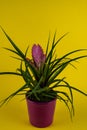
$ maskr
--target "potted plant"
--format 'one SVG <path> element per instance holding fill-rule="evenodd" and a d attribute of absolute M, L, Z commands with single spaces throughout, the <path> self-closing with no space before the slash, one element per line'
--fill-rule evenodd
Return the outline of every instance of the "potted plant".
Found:
<path fill-rule="evenodd" d="M 82 55 L 72 58 L 68 57 L 78 52 L 84 51 L 87 49 L 80 49 L 69 52 L 61 57 L 58 58 L 54 56 L 55 49 L 57 45 L 67 34 L 68 33 L 65 34 L 56 41 L 55 39 L 56 33 L 54 35 L 51 46 L 50 43 L 50 38 L 49 36 L 48 41 L 45 53 L 43 51 L 42 47 L 38 44 L 39 45 L 34 44 L 32 48 L 32 59 L 31 59 L 28 57 L 27 56 L 28 48 L 27 48 L 25 53 L 22 52 L 17 46 L 3 29 L 1 26 L 1 28 L 7 38 L 10 42 L 14 49 L 6 48 L 5 49 L 9 51 L 10 51 L 18 56 L 16 59 L 20 60 L 20 66 L 21 67 L 17 68 L 16 72 L 0 72 L 0 75 L 2 75 L 6 74 L 20 76 L 24 78 L 25 83 L 22 87 L 0 102 L 1 107 L 4 103 L 5 103 L 10 100 L 17 95 L 25 95 L 25 96 L 27 103 L 29 115 L 30 123 L 37 127 L 45 127 L 49 126 L 52 122 L 56 103 L 56 99 L 57 99 L 64 102 L 70 113 L 71 119 L 74 114 L 73 95 L 73 90 L 74 90 L 86 96 L 87 96 L 87 94 L 77 88 L 70 85 L 65 79 L 65 77 L 61 78 L 60 80 L 59 75 L 68 65 L 73 65 L 71 66 L 76 67 L 71 63 L 78 60 L 80 60 L 79 59 L 87 57 L 87 55 Z M 69 90 L 69 93 L 65 91 L 65 89 Z M 49 44 L 51 47 L 51 49 L 49 49 Z M 62 91 L 61 89 L 62 87 Z M 64 87 L 64 91 L 63 89 Z"/>

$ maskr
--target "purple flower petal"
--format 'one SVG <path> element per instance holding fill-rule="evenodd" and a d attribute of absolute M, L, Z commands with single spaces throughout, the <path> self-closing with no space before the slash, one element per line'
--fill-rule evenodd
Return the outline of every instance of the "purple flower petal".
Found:
<path fill-rule="evenodd" d="M 32 54 L 33 60 L 35 63 L 35 64 L 38 68 L 42 66 L 41 65 L 45 63 L 46 57 L 46 55 L 44 54 L 42 49 L 40 45 L 38 45 L 34 44 L 32 48 Z"/>

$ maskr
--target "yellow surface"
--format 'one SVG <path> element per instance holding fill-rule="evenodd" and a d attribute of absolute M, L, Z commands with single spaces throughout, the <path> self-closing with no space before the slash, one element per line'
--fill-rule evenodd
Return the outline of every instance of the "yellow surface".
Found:
<path fill-rule="evenodd" d="M 45 44 L 46 44 L 49 32 L 50 31 L 52 36 L 56 29 L 57 29 L 57 37 L 59 37 L 65 33 L 70 32 L 61 42 L 57 49 L 57 55 L 60 56 L 65 53 L 74 49 L 83 48 L 87 48 L 87 0 L 0 0 L 0 24 L 22 50 L 25 51 L 25 50 L 29 43 L 30 48 L 30 50 L 34 42 L 35 43 L 40 43 L 45 49 Z M 65 106 L 61 103 L 57 101 L 57 104 L 53 124 L 49 127 L 44 129 L 50 129 L 55 130 L 53 129 L 64 130 L 87 130 L 87 98 L 80 94 L 76 93 L 75 93 L 74 100 L 75 109 L 76 113 L 73 119 L 73 123 L 71 123 L 68 112 Z M 25 101 L 21 102 L 20 101 L 23 97 L 20 96 L 15 98 L 8 104 L 0 108 L 0 130 L 32 130 L 39 129 L 39 128 L 32 127 L 28 121 L 28 117 L 27 112 L 26 103 Z M 75 63 L 79 70 L 75 70 L 71 67 L 65 70 L 63 74 L 67 77 L 67 81 L 86 92 L 87 92 L 87 59 L 83 59 L 85 60 L 81 60 L 79 63 Z M 2 31 L 0 29 L 0 71 L 15 71 L 15 67 L 19 67 L 19 62 L 10 58 L 10 54 L 12 57 L 12 53 L 10 53 L 2 49 L 2 47 L 11 47 L 11 46 L 5 37 Z M 0 100 L 8 95 L 25 83 L 20 78 L 13 76 L 0 76 Z M 30 51 L 28 56 L 30 57 L 31 53 L 31 51 Z"/>

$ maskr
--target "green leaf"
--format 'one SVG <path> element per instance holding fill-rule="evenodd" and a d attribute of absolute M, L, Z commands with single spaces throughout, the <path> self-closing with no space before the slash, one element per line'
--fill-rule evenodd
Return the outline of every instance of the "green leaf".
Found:
<path fill-rule="evenodd" d="M 33 87 L 31 84 L 32 83 L 33 85 L 34 80 L 33 82 L 32 76 L 29 77 L 28 73 L 22 69 L 22 63 L 21 61 L 20 68 L 21 69 L 17 69 L 20 71 L 23 78 L 26 83 L 26 85 L 27 83 L 32 91 Z"/>
<path fill-rule="evenodd" d="M 47 85 L 48 87 L 51 83 L 52 86 L 53 83 L 54 85 L 51 87 L 52 89 L 56 87 L 56 85 L 57 87 L 59 83 L 60 85 L 61 81 L 62 83 L 65 78 L 66 77 L 64 77 L 61 79 L 57 79 L 53 80 L 49 83 L 47 81 Z M 55 84 L 54 84 L 54 83 L 55 83 Z"/>
<path fill-rule="evenodd" d="M 73 95 L 71 87 L 68 82 L 67 82 L 63 80 L 63 81 L 67 86 L 69 90 L 72 102 L 72 108 L 73 116 L 75 112 L 74 111 L 73 99 Z"/>
<path fill-rule="evenodd" d="M 23 59 L 17 57 L 11 56 L 9 56 L 17 60 L 23 61 Z"/>
<path fill-rule="evenodd" d="M 47 56 L 46 59 L 45 70 L 44 68 L 45 76 L 47 77 L 48 72 L 49 74 L 49 69 L 50 63 L 52 59 L 53 53 L 53 49 L 55 41 L 56 31 L 53 38 L 52 46 L 50 51 L 48 55 L 49 56 L 45 55 Z M 47 46 L 47 52 L 48 50 L 49 40 Z M 46 78 L 45 78 L 45 79 L 46 79 Z"/>
<path fill-rule="evenodd" d="M 54 99 L 55 97 L 56 96 L 52 96 L 54 95 L 44 93 L 43 96 Z"/>
<path fill-rule="evenodd" d="M 70 98 L 68 94 L 66 92 L 62 91 L 55 91 L 59 94 L 62 94 L 68 99 L 71 104 L 72 109 L 72 113 L 74 116 L 74 107 L 73 102 L 73 98 Z M 69 88 L 70 92 L 71 94 L 71 90 Z M 70 96 L 71 96 L 71 95 L 70 94 Z"/>
<path fill-rule="evenodd" d="M 64 64 L 59 67 L 58 68 L 56 72 L 55 70 L 55 72 L 50 78 L 49 76 L 48 84 L 49 84 L 62 72 L 68 64 L 67 62 L 66 64 Z"/>
<path fill-rule="evenodd" d="M 57 98 L 63 101 L 68 109 L 70 114 L 71 120 L 72 118 L 72 113 L 67 101 L 68 100 L 66 100 L 60 96 L 58 94 Z"/>
<path fill-rule="evenodd" d="M 77 52 L 83 51 L 87 51 L 87 49 L 77 49 L 79 50 L 75 50 L 68 53 L 63 56 L 57 60 L 56 61 L 56 62 L 53 67 L 55 67 L 55 65 L 56 65 L 68 56 Z M 55 62 L 54 60 L 53 62 Z"/>
<path fill-rule="evenodd" d="M 77 49 L 79 50 L 75 50 L 68 53 L 61 57 L 62 58 L 56 59 L 53 61 L 52 62 L 53 65 L 50 67 L 49 71 L 50 73 L 53 69 L 54 68 L 58 65 L 60 64 L 58 63 L 62 64 L 61 61 L 63 60 L 68 56 L 77 52 L 83 51 L 87 51 L 87 49 Z M 70 61 L 72 59 L 68 58 L 69 60 Z M 64 63 L 64 62 L 63 61 L 63 63 Z M 75 68 L 75 67 L 74 66 L 74 68 Z M 69 63 L 70 63 L 70 62 L 69 62 Z"/>
<path fill-rule="evenodd" d="M 6 75 L 4 74 L 10 75 L 14 75 L 23 76 L 19 73 L 13 72 L 0 72 L 0 75 Z"/>
<path fill-rule="evenodd" d="M 53 72 L 52 71 L 48 79 L 50 80 L 47 82 L 51 82 L 51 79 L 53 81 L 62 71 L 66 68 L 68 64 L 72 62 L 82 58 L 87 57 L 87 55 L 83 55 L 85 56 L 80 56 L 69 60 L 69 61 L 64 62 L 66 63 L 62 63 L 59 67 L 58 65 L 58 69 L 57 67 Z"/>
<path fill-rule="evenodd" d="M 1 28 L 2 30 L 9 41 L 14 48 L 17 52 L 17 55 L 21 57 L 22 59 L 23 57 L 23 59 L 28 65 L 28 66 L 31 70 L 37 81 L 39 77 L 38 71 L 35 69 L 36 68 L 32 66 L 26 59 L 25 55 L 23 53 L 12 40 L 4 30 L 1 26 Z M 13 52 L 15 52 L 14 50 Z M 11 51 L 11 50 L 10 49 L 10 51 Z"/>
<path fill-rule="evenodd" d="M 46 86 L 42 88 L 36 90 L 36 93 L 41 94 L 39 93 L 45 92 L 50 90 L 51 89 L 47 87 L 49 86 Z"/>
<path fill-rule="evenodd" d="M 16 45 L 8 35 L 4 30 L 1 26 L 1 28 L 7 38 L 11 44 L 15 49 L 18 53 L 18 55 L 22 57 L 24 59 L 25 59 L 25 55 L 23 53 Z"/>
<path fill-rule="evenodd" d="M 79 89 L 76 88 L 70 85 L 69 87 L 74 90 L 86 96 L 87 96 L 87 93 L 84 92 Z M 63 87 L 68 88 L 68 85 L 59 85 L 56 87 L 60 88 L 58 87 Z"/>
<path fill-rule="evenodd" d="M 59 38 L 54 45 L 54 49 L 55 47 L 66 35 L 70 32 L 68 32 L 66 33 Z"/>
<path fill-rule="evenodd" d="M 33 85 L 35 88 L 37 81 L 37 79 L 35 84 L 35 79 L 33 79 L 33 77 L 29 71 L 28 68 L 27 64 L 25 62 L 26 72 L 28 79 L 30 79 L 30 81 Z"/>
<path fill-rule="evenodd" d="M 35 91 L 34 93 L 33 93 L 37 100 L 38 101 L 40 101 L 40 99 Z"/>
<path fill-rule="evenodd" d="M 32 94 L 34 92 L 35 94 L 35 91 L 39 88 L 41 83 L 43 80 L 43 76 L 42 76 L 39 81 L 35 87 L 32 91 Z"/>
<path fill-rule="evenodd" d="M 72 89 L 86 96 L 87 96 L 87 93 L 85 93 L 82 91 L 72 86 L 70 86 L 71 88 Z"/>
<path fill-rule="evenodd" d="M 46 63 L 47 62 L 49 58 L 52 54 L 53 51 L 57 44 L 69 33 L 65 33 L 64 35 L 59 38 L 56 42 L 55 44 L 54 41 L 54 40 L 53 41 L 53 45 L 46 59 Z M 54 38 L 52 39 L 56 39 L 55 38 L 56 33 L 55 32 L 54 37 Z"/>
<path fill-rule="evenodd" d="M 20 92 L 25 89 L 27 88 L 27 84 L 26 84 L 20 88 L 9 96 L 0 102 L 0 107 L 10 100 Z"/>
<path fill-rule="evenodd" d="M 52 47 L 48 55 L 47 55 L 47 57 L 46 57 L 46 62 L 48 66 L 47 66 L 47 69 L 45 70 L 46 75 L 48 75 L 51 72 L 49 67 L 50 67 L 51 61 L 53 57 L 53 51 L 54 51 L 55 46 L 57 45 L 60 40 L 67 35 L 68 33 L 65 34 L 56 41 L 56 43 L 55 42 L 56 31 L 53 38 Z M 52 67 L 52 68 L 54 68 Z M 48 49 L 47 49 L 48 50 Z M 47 77 L 48 77 L 48 76 Z"/>
<path fill-rule="evenodd" d="M 17 52 L 11 49 L 4 47 L 3 46 L 4 49 L 14 53 L 18 55 L 19 55 Z"/>
<path fill-rule="evenodd" d="M 49 63 L 48 63 L 49 65 L 53 56 L 54 46 L 55 42 L 56 32 L 55 32 L 52 43 L 52 45 L 49 57 Z"/>
<path fill-rule="evenodd" d="M 29 46 L 28 46 L 25 53 L 25 58 L 29 49 Z"/>
<path fill-rule="evenodd" d="M 48 53 L 48 51 L 50 40 L 50 34 L 49 32 L 48 43 L 47 41 L 46 53 L 46 57 Z"/>

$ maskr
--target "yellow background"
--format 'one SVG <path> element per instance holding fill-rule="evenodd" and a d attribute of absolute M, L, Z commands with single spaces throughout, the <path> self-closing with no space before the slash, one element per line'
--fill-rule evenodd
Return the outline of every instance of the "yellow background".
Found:
<path fill-rule="evenodd" d="M 87 48 L 87 0 L 0 0 L 0 24 L 22 50 L 25 51 L 25 50 L 28 45 L 30 46 L 30 51 L 33 43 L 38 43 L 42 45 L 43 45 L 44 50 L 45 49 L 49 31 L 51 32 L 51 36 L 52 36 L 56 29 L 57 31 L 57 38 L 67 32 L 71 32 L 62 40 L 57 49 L 57 55 L 59 56 L 74 49 L 85 48 Z M 80 94 L 76 93 L 74 93 L 74 99 L 75 111 L 76 113 L 74 118 L 73 119 L 73 124 L 70 120 L 68 112 L 65 106 L 61 103 L 57 101 L 57 104 L 53 124 L 49 127 L 44 129 L 50 129 L 55 130 L 53 129 L 64 130 L 86 130 L 87 128 L 87 98 Z M 26 101 L 20 102 L 20 101 L 23 97 L 20 96 L 15 98 L 7 105 L 3 106 L 0 110 L 0 130 L 8 130 L 6 129 L 13 130 L 17 129 L 22 130 L 31 130 L 40 129 L 38 128 L 32 127 L 28 121 L 27 109 L 26 105 Z M 67 82 L 68 81 L 74 86 L 75 86 L 84 91 L 87 92 L 87 59 L 82 59 L 79 63 L 75 63 L 78 69 L 76 70 L 75 70 L 71 67 L 70 67 L 64 71 L 63 76 L 64 74 L 67 78 Z M 0 71 L 15 71 L 16 68 L 19 67 L 19 62 L 11 58 L 12 54 L 2 49 L 2 47 L 11 47 L 11 46 L 4 35 L 2 31 L 0 29 Z M 18 77 L 12 76 L 0 76 L 0 100 L 4 98 L 18 88 L 24 83 L 22 79 Z M 31 57 L 31 50 L 27 56 Z"/>

